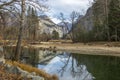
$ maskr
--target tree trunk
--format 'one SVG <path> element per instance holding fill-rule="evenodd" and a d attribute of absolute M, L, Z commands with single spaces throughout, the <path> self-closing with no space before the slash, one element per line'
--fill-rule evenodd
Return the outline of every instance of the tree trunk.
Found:
<path fill-rule="evenodd" d="M 22 8 L 21 15 L 21 24 L 18 37 L 18 42 L 17 42 L 15 54 L 14 59 L 15 61 L 19 61 L 21 52 L 21 46 L 23 33 L 23 29 L 25 25 L 24 23 L 25 17 L 25 0 L 22 0 L 21 7 Z"/>
<path fill-rule="evenodd" d="M 107 33 L 108 41 L 110 41 L 110 35 L 108 23 L 108 0 L 105 0 L 105 8 L 106 20 L 106 24 L 105 25 L 107 29 Z"/>
<path fill-rule="evenodd" d="M 117 34 L 117 27 L 115 27 L 115 41 L 117 42 L 118 35 Z"/>
<path fill-rule="evenodd" d="M 35 23 L 34 32 L 33 37 L 33 41 L 36 41 L 36 25 Z"/>

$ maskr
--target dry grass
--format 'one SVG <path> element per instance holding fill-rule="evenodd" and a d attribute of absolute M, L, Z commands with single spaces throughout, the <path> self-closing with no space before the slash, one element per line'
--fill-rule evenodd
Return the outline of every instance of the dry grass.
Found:
<path fill-rule="evenodd" d="M 0 39 L 0 44 L 5 45 L 3 44 L 10 45 L 16 45 L 17 41 L 18 40 L 4 40 Z M 27 41 L 26 40 L 22 40 L 22 45 L 28 45 Z"/>
<path fill-rule="evenodd" d="M 34 72 L 40 76 L 45 78 L 45 80 L 58 80 L 58 77 L 55 75 L 51 75 L 42 70 L 32 67 L 32 66 L 20 63 L 13 61 L 15 62 L 10 61 L 6 61 L 6 63 L 12 65 L 20 67 L 22 69 L 31 73 L 32 72 Z"/>

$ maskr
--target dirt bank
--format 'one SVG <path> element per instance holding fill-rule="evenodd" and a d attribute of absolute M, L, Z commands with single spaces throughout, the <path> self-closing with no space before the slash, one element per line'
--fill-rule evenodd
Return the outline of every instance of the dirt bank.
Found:
<path fill-rule="evenodd" d="M 106 55 L 115 56 L 119 56 L 120 58 L 120 47 L 108 46 L 110 45 L 104 44 L 105 45 L 101 44 L 103 45 L 99 44 L 89 44 L 75 43 L 76 44 L 68 43 L 70 44 L 66 43 L 68 44 L 64 43 L 53 43 L 47 44 L 49 43 L 45 44 L 46 43 L 42 44 L 29 45 L 30 47 L 39 48 L 43 48 L 50 49 L 48 48 L 55 50 L 60 50 L 69 52 L 83 54 L 98 55 Z"/>

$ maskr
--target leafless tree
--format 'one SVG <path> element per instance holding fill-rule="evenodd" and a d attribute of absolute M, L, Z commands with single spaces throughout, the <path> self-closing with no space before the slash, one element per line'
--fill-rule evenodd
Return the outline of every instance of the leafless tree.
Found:
<path fill-rule="evenodd" d="M 38 9 L 38 10 L 42 10 L 46 8 L 44 5 L 39 4 L 39 1 L 37 0 L 32 1 L 30 0 L 22 0 L 21 3 L 21 18 L 19 19 L 21 19 L 20 23 L 21 21 L 21 26 L 19 31 L 18 40 L 16 47 L 15 55 L 14 60 L 19 61 L 20 56 L 21 52 L 21 45 L 23 33 L 23 29 L 25 26 L 25 17 L 26 5 L 28 5 Z M 43 7 L 44 7 L 44 8 L 43 9 Z"/>
<path fill-rule="evenodd" d="M 70 31 L 70 39 L 73 40 L 74 39 L 74 35 L 73 30 L 78 19 L 80 15 L 81 14 L 75 11 L 71 11 L 73 12 L 71 13 L 69 19 L 65 19 L 64 14 L 62 13 L 60 13 L 60 19 L 62 23 L 63 23 L 66 28 L 65 27 L 66 31 L 65 29 L 66 32 Z M 71 30 L 69 30 L 70 25 L 69 27 L 68 23 L 71 23 Z M 68 21 L 67 22 L 67 20 L 68 20 Z"/>
<path fill-rule="evenodd" d="M 0 7 L 1 10 L 4 6 L 8 6 L 17 1 L 18 0 L 9 0 L 11 1 L 5 0 L 1 0 L 3 1 L 0 0 L 0 4 L 1 2 Z"/>
<path fill-rule="evenodd" d="M 65 32 L 66 34 L 69 30 L 68 22 L 66 20 L 63 13 L 60 13 L 59 20 L 60 18 L 62 25 L 63 23 L 62 27 L 63 31 L 63 37 L 65 37 Z"/>
<path fill-rule="evenodd" d="M 71 35 L 73 41 L 75 36 L 74 34 L 74 31 L 73 30 L 79 17 L 79 13 L 75 11 L 74 11 L 70 14 L 71 26 L 72 24 L 71 29 Z"/>

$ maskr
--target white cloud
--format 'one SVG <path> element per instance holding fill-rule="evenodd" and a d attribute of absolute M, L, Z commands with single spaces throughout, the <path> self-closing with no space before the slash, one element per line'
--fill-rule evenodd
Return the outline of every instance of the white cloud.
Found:
<path fill-rule="evenodd" d="M 86 11 L 89 6 L 88 7 L 89 1 L 93 1 L 91 0 L 49 0 L 47 3 L 50 8 L 50 11 L 46 14 L 48 14 L 53 17 L 57 17 L 58 16 L 60 12 L 64 13 L 64 15 L 69 16 L 69 14 L 73 11 L 82 12 L 82 10 Z M 54 18 L 53 20 L 55 20 Z M 57 22 L 57 19 L 56 20 Z"/>

